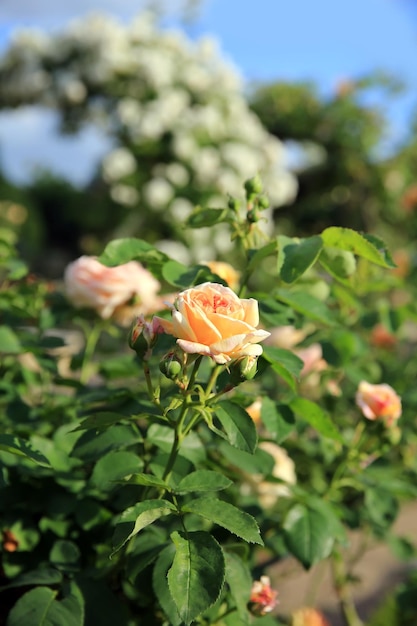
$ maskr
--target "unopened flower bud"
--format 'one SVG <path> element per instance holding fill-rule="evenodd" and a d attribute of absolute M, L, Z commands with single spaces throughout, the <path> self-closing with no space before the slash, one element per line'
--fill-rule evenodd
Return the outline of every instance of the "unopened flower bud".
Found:
<path fill-rule="evenodd" d="M 259 222 L 259 211 L 256 209 L 249 209 L 247 213 L 247 221 L 250 223 L 256 223 L 258 220 Z"/>
<path fill-rule="evenodd" d="M 255 376 L 257 371 L 257 357 L 248 355 L 238 359 L 232 363 L 230 367 L 231 383 L 236 386 L 243 382 L 248 380 L 252 380 Z"/>
<path fill-rule="evenodd" d="M 258 174 L 255 176 L 245 181 L 244 185 L 246 192 L 247 197 L 249 198 L 261 193 L 263 188 L 261 180 Z"/>
<path fill-rule="evenodd" d="M 240 202 L 236 198 L 230 197 L 228 201 L 228 208 L 229 208 L 235 212 L 236 212 L 239 210 L 240 206 Z"/>
<path fill-rule="evenodd" d="M 176 380 L 181 374 L 183 365 L 179 357 L 173 352 L 169 352 L 160 362 L 159 367 L 161 373 L 165 375 L 168 379 L 172 380 Z"/>
<path fill-rule="evenodd" d="M 263 195 L 260 195 L 257 200 L 259 208 L 262 210 L 269 208 L 270 204 L 270 202 L 267 196 Z"/>
<path fill-rule="evenodd" d="M 278 602 L 277 598 L 278 592 L 272 589 L 270 584 L 270 580 L 268 576 L 261 576 L 260 581 L 254 581 L 251 591 L 250 600 L 248 606 L 250 612 L 256 616 L 263 616 L 269 613 L 274 609 Z"/>
<path fill-rule="evenodd" d="M 162 326 L 158 322 L 157 318 L 153 318 L 152 322 L 146 322 L 144 316 L 140 314 L 137 318 L 131 329 L 128 340 L 129 346 L 136 352 L 138 356 L 144 360 L 149 360 L 152 349 L 156 342 L 159 334 L 163 332 Z"/>

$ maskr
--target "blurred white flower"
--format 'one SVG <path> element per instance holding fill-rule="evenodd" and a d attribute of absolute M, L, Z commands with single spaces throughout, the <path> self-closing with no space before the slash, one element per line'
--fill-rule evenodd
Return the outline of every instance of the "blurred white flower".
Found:
<path fill-rule="evenodd" d="M 180 223 L 184 222 L 188 218 L 194 207 L 190 201 L 185 198 L 178 197 L 173 200 L 170 206 L 170 211 L 174 218 Z"/>
<path fill-rule="evenodd" d="M 161 210 L 167 206 L 172 198 L 174 192 L 173 188 L 166 179 L 157 177 L 145 184 L 143 190 L 143 195 L 148 205 L 155 210 Z"/>
<path fill-rule="evenodd" d="M 179 163 L 174 162 L 169 164 L 165 167 L 165 175 L 168 180 L 173 184 L 178 187 L 185 187 L 189 181 L 189 174 L 187 170 L 183 165 Z"/>
<path fill-rule="evenodd" d="M 134 187 L 122 184 L 118 184 L 111 187 L 111 191 L 110 192 L 112 199 L 122 205 L 129 206 L 129 207 L 137 205 L 139 201 L 139 193 Z"/>
<path fill-rule="evenodd" d="M 124 148 L 118 148 L 107 155 L 104 159 L 102 165 L 104 178 L 108 182 L 117 181 L 126 176 L 133 173 L 136 169 L 136 160 L 130 151 Z"/>

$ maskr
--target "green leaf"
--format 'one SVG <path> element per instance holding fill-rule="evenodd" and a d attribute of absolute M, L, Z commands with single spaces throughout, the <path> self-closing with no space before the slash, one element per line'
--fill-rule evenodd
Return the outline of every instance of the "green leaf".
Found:
<path fill-rule="evenodd" d="M 180 617 L 175 603 L 170 592 L 168 582 L 168 572 L 172 565 L 175 553 L 175 546 L 171 544 L 160 553 L 153 569 L 153 574 L 152 579 L 154 592 L 166 616 L 169 620 L 170 625 L 175 626 L 179 626 L 183 623 Z"/>
<path fill-rule="evenodd" d="M 252 272 L 266 257 L 270 256 L 276 252 L 278 244 L 277 240 L 273 240 L 261 248 L 254 250 L 250 250 L 249 262 L 247 266 L 247 271 Z"/>
<path fill-rule="evenodd" d="M 111 241 L 105 248 L 102 254 L 98 257 L 98 261 L 103 264 L 109 266 L 117 266 L 128 262 L 134 260 L 144 261 L 150 257 L 162 260 L 168 258 L 146 241 L 136 238 L 122 238 Z"/>
<path fill-rule="evenodd" d="M 0 449 L 15 455 L 29 459 L 40 465 L 50 467 L 49 461 L 43 454 L 32 448 L 30 442 L 27 442 L 20 438 L 10 434 L 0 435 Z"/>
<path fill-rule="evenodd" d="M 195 465 L 205 461 L 206 455 L 206 451 L 200 439 L 196 433 L 192 431 L 185 438 L 182 442 L 179 452 L 179 456 L 181 456 L 188 460 Z M 173 445 L 174 435 L 172 428 L 157 424 L 152 424 L 149 428 L 147 434 L 147 441 L 155 445 L 165 452 L 170 453 Z"/>
<path fill-rule="evenodd" d="M 321 252 L 319 260 L 326 271 L 332 276 L 339 280 L 344 284 L 349 284 L 348 280 L 354 272 L 356 268 L 356 259 L 352 252 L 346 251 L 331 247 L 325 247 Z"/>
<path fill-rule="evenodd" d="M 265 296 L 265 294 L 257 294 L 253 297 L 257 297 L 259 304 L 260 318 L 266 323 L 267 327 L 272 328 L 276 326 L 280 326 L 292 324 L 294 320 L 294 312 L 285 304 L 277 302 L 275 298 Z"/>
<path fill-rule="evenodd" d="M 23 352 L 23 349 L 17 336 L 10 327 L 2 325 L 0 328 L 0 353 L 13 354 L 17 354 Z"/>
<path fill-rule="evenodd" d="M 295 382 L 294 378 L 298 379 L 301 371 L 305 363 L 299 357 L 289 350 L 278 348 L 271 346 L 264 346 L 262 357 L 271 364 L 272 369 L 282 377 L 290 386 L 295 391 Z"/>
<path fill-rule="evenodd" d="M 389 528 L 397 516 L 399 507 L 397 499 L 392 494 L 382 487 L 368 488 L 365 491 L 365 500 L 366 512 L 369 519 L 381 528 Z"/>
<path fill-rule="evenodd" d="M 1 591 L 12 588 L 24 586 L 56 585 L 62 583 L 63 576 L 61 572 L 55 568 L 51 567 L 44 567 L 24 573 L 14 579 L 8 584 L 0 588 Z"/>
<path fill-rule="evenodd" d="M 106 411 L 102 412 L 94 413 L 89 416 L 81 421 L 77 427 L 73 429 L 73 432 L 84 430 L 89 430 L 91 429 L 96 431 L 101 430 L 106 430 L 113 425 L 118 424 L 123 420 L 127 419 L 125 415 L 120 415 L 122 414 Z"/>
<path fill-rule="evenodd" d="M 142 441 L 142 437 L 134 427 L 126 425 L 117 425 L 97 433 L 90 429 L 82 434 L 76 442 L 72 452 L 72 455 L 85 461 L 92 462 L 97 460 L 110 451 L 128 447 Z"/>
<path fill-rule="evenodd" d="M 343 438 L 329 415 L 314 402 L 305 398 L 297 397 L 290 402 L 290 407 L 295 413 L 299 415 L 322 435 L 339 442 L 343 443 Z"/>
<path fill-rule="evenodd" d="M 292 291 L 288 289 L 278 289 L 276 293 L 276 298 L 289 306 L 294 310 L 306 316 L 306 317 L 326 325 L 335 325 L 336 322 L 332 314 L 324 303 L 310 294 L 300 291 Z"/>
<path fill-rule="evenodd" d="M 125 510 L 120 516 L 113 535 L 113 542 L 114 550 L 112 555 L 116 553 L 126 542 L 141 530 L 161 517 L 176 512 L 176 508 L 171 502 L 161 499 L 155 499 L 153 500 L 147 500 L 139 502 Z"/>
<path fill-rule="evenodd" d="M 256 448 L 257 442 L 257 434 L 256 427 L 252 419 L 244 408 L 230 401 L 223 401 L 215 406 L 215 414 L 222 426 L 227 436 L 229 443 L 241 450 L 248 452 L 253 453 Z"/>
<path fill-rule="evenodd" d="M 167 483 L 161 479 L 155 476 L 150 474 L 140 473 L 135 473 L 126 481 L 126 484 L 131 484 L 140 485 L 148 487 L 153 487 L 166 490 L 168 491 L 172 491 L 171 487 Z"/>
<path fill-rule="evenodd" d="M 226 581 L 229 586 L 231 595 L 236 605 L 238 614 L 245 624 L 249 622 L 249 613 L 247 607 L 252 585 L 252 577 L 249 569 L 247 565 L 240 557 L 233 553 L 229 552 L 225 552 L 226 574 Z"/>
<path fill-rule="evenodd" d="M 313 236 L 305 239 L 291 238 L 279 234 L 278 239 L 278 254 L 277 263 L 278 271 L 283 281 L 287 283 L 292 283 L 302 276 L 316 261 L 323 246 L 323 242 L 320 236 Z"/>
<path fill-rule="evenodd" d="M 322 232 L 321 236 L 325 245 L 343 250 L 349 251 L 370 261 L 378 265 L 388 268 L 395 268 L 396 266 L 389 254 L 384 243 L 378 238 L 373 236 L 361 234 L 349 228 L 335 227 L 329 227 Z"/>
<path fill-rule="evenodd" d="M 126 451 L 111 451 L 98 460 L 94 467 L 91 477 L 91 482 L 99 489 L 105 491 L 113 489 L 116 481 L 119 481 L 126 476 L 139 471 L 143 468 L 144 463 L 137 455 L 132 452 Z"/>
<path fill-rule="evenodd" d="M 124 238 L 111 241 L 105 248 L 103 252 L 98 258 L 99 262 L 107 266 L 115 266 L 123 264 L 133 260 L 137 260 L 143 264 L 158 278 L 162 278 L 161 272 L 163 264 L 168 260 L 168 256 L 159 251 L 147 242 L 143 240 L 135 238 Z"/>
<path fill-rule="evenodd" d="M 7 626 L 58 626 L 83 626 L 84 622 L 84 602 L 81 594 L 74 582 L 70 582 L 61 600 L 57 600 L 58 592 L 47 587 L 37 587 L 24 594 L 16 603 L 10 611 L 7 621 Z"/>
<path fill-rule="evenodd" d="M 193 513 L 211 521 L 226 529 L 230 532 L 250 543 L 263 544 L 258 525 L 256 521 L 252 516 L 229 503 L 212 497 L 204 496 L 193 500 L 181 507 L 182 512 L 186 512 Z"/>
<path fill-rule="evenodd" d="M 57 569 L 67 573 L 74 573 L 80 569 L 79 564 L 81 554 L 77 545 L 71 541 L 62 539 L 55 542 L 52 548 L 49 556 L 49 560 Z"/>
<path fill-rule="evenodd" d="M 191 228 L 196 228 L 209 227 L 219 223 L 230 221 L 228 219 L 231 210 L 224 208 L 220 209 L 210 208 L 202 208 L 198 206 L 191 214 L 186 221 L 186 225 Z"/>
<path fill-rule="evenodd" d="M 225 574 L 225 566 L 223 553 L 219 544 L 210 534 L 202 531 L 186 533 L 174 532 L 171 536 L 172 540 L 175 545 L 176 551 L 173 562 L 168 574 L 168 583 L 171 595 L 177 607 L 180 617 L 187 626 L 217 600 L 222 590 Z"/>
<path fill-rule="evenodd" d="M 289 550 L 303 565 L 307 569 L 319 561 L 329 556 L 333 547 L 334 541 L 334 537 L 332 533 L 332 522 L 329 522 L 328 517 L 321 512 L 310 508 L 302 504 L 296 504 L 288 513 L 283 524 L 284 536 L 285 542 Z"/>
<path fill-rule="evenodd" d="M 290 433 L 294 431 L 296 425 L 294 415 L 292 411 L 288 405 L 275 403 L 274 401 L 267 396 L 264 396 L 262 400 L 261 413 L 261 419 L 267 430 L 276 442 L 276 443 L 280 443 L 286 439 Z"/>
<path fill-rule="evenodd" d="M 209 470 L 197 470 L 190 473 L 181 480 L 175 489 L 176 494 L 177 493 L 199 492 L 197 491 L 206 492 L 217 491 L 225 489 L 233 484 L 232 481 L 223 475 L 215 471 Z"/>
<path fill-rule="evenodd" d="M 372 234 L 366 233 L 362 233 L 362 236 L 374 246 L 378 251 L 381 256 L 384 260 L 386 264 L 385 266 L 393 269 L 397 267 L 397 266 L 392 257 L 384 241 L 378 237 Z"/>
<path fill-rule="evenodd" d="M 271 473 L 274 465 L 274 461 L 270 455 L 260 448 L 258 446 L 253 454 L 243 451 L 231 446 L 228 442 L 222 441 L 219 445 L 219 450 L 225 458 L 231 465 L 236 467 L 246 474 L 262 474 L 266 475 Z"/>
<path fill-rule="evenodd" d="M 168 260 L 162 267 L 162 278 L 171 285 L 178 288 L 183 289 L 205 282 L 219 282 L 218 278 L 206 265 L 197 265 L 190 267 L 184 265 L 174 260 Z M 224 284 L 224 281 L 219 281 Z"/>

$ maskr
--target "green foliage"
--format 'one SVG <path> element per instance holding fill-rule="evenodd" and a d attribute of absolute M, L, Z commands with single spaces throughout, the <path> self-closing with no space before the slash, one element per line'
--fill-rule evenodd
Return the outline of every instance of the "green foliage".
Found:
<path fill-rule="evenodd" d="M 4 319 L 0 329 L 1 357 L 0 513 L 2 538 L 1 617 L 7 624 L 109 625 L 210 624 L 237 626 L 290 620 L 274 604 L 253 608 L 253 580 L 265 575 L 264 562 L 293 558 L 307 569 L 327 559 L 334 565 L 336 587 L 348 593 L 351 571 L 341 572 L 342 554 L 349 552 L 348 530 L 354 529 L 388 544 L 403 559 L 416 555 L 412 541 L 394 536 L 392 528 L 403 503 L 416 498 L 415 415 L 417 400 L 409 382 L 417 374 L 414 360 L 415 336 L 408 329 L 417 319 L 414 299 L 397 298 L 406 289 L 381 238 L 339 226 L 329 226 L 319 233 L 301 238 L 277 234 L 267 241 L 258 229 L 266 203 L 258 179 L 246 184 L 246 205 L 231 202 L 225 211 L 197 209 L 188 226 L 195 228 L 219 220 L 228 227 L 241 259 L 236 293 L 227 290 L 227 277 L 202 264 L 182 265 L 143 239 L 121 238 L 106 244 L 99 259 L 106 271 L 131 261 L 140 262 L 161 284 L 161 299 L 171 303 L 136 321 L 132 329 L 143 339 L 145 349 L 136 353 L 128 348 L 127 331 L 113 318 L 101 320 L 95 310 L 77 308 L 56 288 L 18 273 L 17 237 L 8 236 L 1 267 L 3 285 L 0 302 Z M 402 418 L 388 414 L 371 421 L 361 414 L 357 385 L 362 381 L 390 384 L 403 398 Z M 381 343 L 374 328 L 383 323 L 396 343 Z M 167 376 L 167 362 L 176 362 L 175 376 Z M 258 618 L 264 607 L 274 608 L 273 614 Z M 248 365 L 250 376 L 236 376 Z"/>

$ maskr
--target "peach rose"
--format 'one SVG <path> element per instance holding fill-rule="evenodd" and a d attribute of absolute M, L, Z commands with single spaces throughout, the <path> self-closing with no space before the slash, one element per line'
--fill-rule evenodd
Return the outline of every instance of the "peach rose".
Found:
<path fill-rule="evenodd" d="M 212 272 L 216 274 L 227 283 L 228 286 L 233 290 L 237 290 L 239 286 L 240 274 L 233 266 L 228 263 L 220 261 L 212 261 L 208 262 L 203 262 Z"/>
<path fill-rule="evenodd" d="M 178 295 L 172 310 L 172 321 L 157 318 L 165 332 L 177 338 L 177 343 L 184 352 L 210 356 L 217 364 L 224 364 L 243 356 L 259 356 L 262 352 L 262 347 L 257 344 L 269 336 L 268 332 L 257 328 L 259 320 L 258 302 L 254 299 L 240 299 L 230 288 L 214 283 L 204 283 L 186 290 Z"/>
<path fill-rule="evenodd" d="M 330 624 L 327 620 L 322 613 L 313 608 L 302 608 L 295 611 L 292 616 L 292 626 L 330 626 Z"/>
<path fill-rule="evenodd" d="M 401 399 L 396 393 L 392 387 L 387 384 L 371 384 L 365 381 L 360 381 L 356 395 L 356 403 L 366 418 L 370 420 L 374 420 L 383 419 L 386 423 L 389 426 L 400 417 L 402 412 Z"/>
<path fill-rule="evenodd" d="M 84 307 L 94 309 L 102 319 L 113 317 L 122 324 L 130 323 L 136 315 L 155 311 L 161 308 L 157 293 L 160 288 L 160 283 L 140 263 L 133 261 L 114 267 L 108 267 L 101 264 L 95 257 L 82 256 L 68 265 L 64 274 L 64 284 L 67 297 L 76 308 Z"/>

